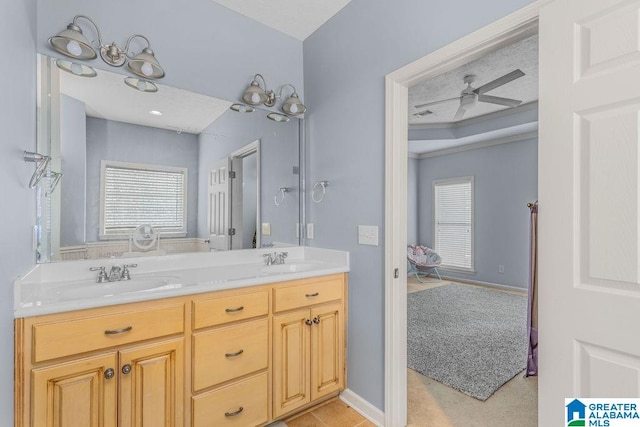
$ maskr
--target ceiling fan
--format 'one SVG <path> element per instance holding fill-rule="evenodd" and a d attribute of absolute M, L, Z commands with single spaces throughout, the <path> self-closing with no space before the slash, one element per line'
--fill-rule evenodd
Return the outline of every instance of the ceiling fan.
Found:
<path fill-rule="evenodd" d="M 522 101 L 509 98 L 499 97 L 487 95 L 485 93 L 497 88 L 525 75 L 519 68 L 477 88 L 472 87 L 472 83 L 477 79 L 475 75 L 466 75 L 463 80 L 467 87 L 461 91 L 460 96 L 442 100 L 416 105 L 415 108 L 421 108 L 457 100 L 461 103 L 453 119 L 455 121 L 462 119 L 467 111 L 475 106 L 479 102 L 483 102 L 513 107 L 520 105 Z M 428 110 L 413 114 L 417 117 L 422 117 L 430 114 Z"/>

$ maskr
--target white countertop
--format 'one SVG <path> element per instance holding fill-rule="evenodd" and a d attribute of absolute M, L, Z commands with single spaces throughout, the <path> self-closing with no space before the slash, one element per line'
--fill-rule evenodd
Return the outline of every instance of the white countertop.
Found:
<path fill-rule="evenodd" d="M 265 284 L 345 272 L 349 271 L 349 252 L 306 247 L 273 248 L 181 254 L 142 258 L 134 258 L 70 261 L 38 265 L 14 282 L 14 317 L 18 318 L 156 299 Z M 134 264 L 138 266 L 131 269 L 131 280 L 97 283 L 97 273 L 88 268 L 105 266 L 108 273 L 112 265 Z M 288 252 L 285 264 L 267 266 L 262 260 L 265 253 Z"/>

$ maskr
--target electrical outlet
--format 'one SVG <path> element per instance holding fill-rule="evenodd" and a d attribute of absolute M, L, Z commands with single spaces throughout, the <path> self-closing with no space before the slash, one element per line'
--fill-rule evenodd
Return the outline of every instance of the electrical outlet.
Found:
<path fill-rule="evenodd" d="M 307 239 L 314 239 L 314 224 L 312 223 L 308 223 L 307 226 Z"/>
<path fill-rule="evenodd" d="M 363 245 L 367 245 L 378 246 L 378 226 L 370 226 L 358 225 L 358 244 Z"/>
<path fill-rule="evenodd" d="M 500 273 L 504 273 L 505 267 L 504 269 L 504 265 L 499 265 L 498 268 L 498 272 Z"/>
<path fill-rule="evenodd" d="M 262 230 L 261 230 L 263 235 L 270 235 L 271 233 L 270 223 L 262 223 Z"/>

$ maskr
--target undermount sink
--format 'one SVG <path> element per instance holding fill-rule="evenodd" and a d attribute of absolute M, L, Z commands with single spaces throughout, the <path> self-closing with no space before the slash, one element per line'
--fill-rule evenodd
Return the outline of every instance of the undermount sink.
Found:
<path fill-rule="evenodd" d="M 297 262 L 281 264 L 266 266 L 262 268 L 262 274 L 277 274 L 290 273 L 310 271 L 311 270 L 316 269 L 321 265 L 316 262 L 310 262 Z"/>
<path fill-rule="evenodd" d="M 154 277 L 137 278 L 125 281 L 118 281 L 102 283 L 91 282 L 79 283 L 73 283 L 51 290 L 51 296 L 60 300 L 71 300 L 98 297 L 103 297 L 156 290 L 165 289 L 173 289 L 181 287 L 180 276 L 152 276 Z"/>

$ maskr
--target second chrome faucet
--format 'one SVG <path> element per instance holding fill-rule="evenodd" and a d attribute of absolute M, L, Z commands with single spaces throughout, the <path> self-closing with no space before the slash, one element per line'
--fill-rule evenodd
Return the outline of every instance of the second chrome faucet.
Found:
<path fill-rule="evenodd" d="M 278 252 L 275 252 L 271 253 L 263 254 L 265 265 L 269 266 L 272 265 L 276 265 L 283 264 L 285 263 L 285 259 L 288 255 L 288 252 L 284 252 L 276 253 Z"/>
<path fill-rule="evenodd" d="M 129 269 L 137 267 L 137 264 L 126 264 L 121 267 L 116 265 L 112 266 L 109 273 L 106 272 L 106 267 L 91 267 L 89 271 L 98 271 L 97 283 L 102 283 L 118 281 L 130 280 L 131 278 Z"/>

